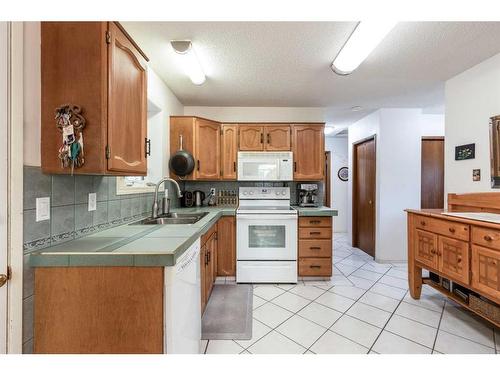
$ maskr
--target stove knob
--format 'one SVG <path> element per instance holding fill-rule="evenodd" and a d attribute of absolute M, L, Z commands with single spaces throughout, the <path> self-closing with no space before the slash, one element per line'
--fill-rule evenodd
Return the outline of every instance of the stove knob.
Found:
<path fill-rule="evenodd" d="M 246 192 L 243 192 L 244 195 L 248 195 L 248 192 L 244 191 Z"/>
<path fill-rule="evenodd" d="M 275 195 L 279 195 L 280 194 L 278 190 L 277 192 L 276 190 Z"/>
<path fill-rule="evenodd" d="M 252 195 L 253 195 L 253 191 L 250 191 L 249 194 Z"/>
<path fill-rule="evenodd" d="M 284 191 L 286 190 L 282 191 L 282 195 L 285 196 L 286 195 L 286 191 Z"/>

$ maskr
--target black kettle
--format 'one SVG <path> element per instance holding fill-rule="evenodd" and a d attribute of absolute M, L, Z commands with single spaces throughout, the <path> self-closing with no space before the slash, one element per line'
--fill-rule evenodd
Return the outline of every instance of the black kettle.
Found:
<path fill-rule="evenodd" d="M 204 199 L 205 201 L 205 194 L 203 191 L 197 190 L 193 192 L 194 202 L 194 206 L 199 207 L 201 207 L 203 204 Z"/>

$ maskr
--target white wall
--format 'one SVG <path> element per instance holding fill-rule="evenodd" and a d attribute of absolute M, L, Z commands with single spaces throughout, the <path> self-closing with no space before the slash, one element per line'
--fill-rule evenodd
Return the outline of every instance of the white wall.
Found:
<path fill-rule="evenodd" d="M 184 106 L 184 115 L 189 115 L 202 117 L 222 122 L 313 122 L 325 122 L 325 109 L 317 107 L 222 107 Z"/>
<path fill-rule="evenodd" d="M 41 166 L 40 143 L 41 119 L 41 81 L 40 58 L 40 22 L 24 22 L 24 56 L 25 60 L 24 71 L 24 165 Z M 157 181 L 168 172 L 169 136 L 169 115 L 183 115 L 184 107 L 167 86 L 152 69 L 148 69 L 148 111 L 151 107 L 155 107 L 155 112 L 148 112 L 148 137 L 152 140 L 152 156 L 148 161 L 148 180 Z"/>
<path fill-rule="evenodd" d="M 331 179 L 331 192 L 330 197 L 331 207 L 338 211 L 338 216 L 334 218 L 334 232 L 342 233 L 347 231 L 347 222 L 348 182 L 345 182 L 339 179 L 337 173 L 340 168 L 348 166 L 348 137 L 325 137 L 325 147 L 327 151 L 331 151 L 331 169 L 330 173 Z"/>
<path fill-rule="evenodd" d="M 352 144 L 360 140 L 375 134 L 376 140 L 376 260 L 383 262 L 402 261 L 407 258 L 406 217 L 404 210 L 408 208 L 419 208 L 420 204 L 421 152 L 421 136 L 444 135 L 444 119 L 442 115 L 434 115 L 422 114 L 421 109 L 400 109 L 390 108 L 377 111 L 354 124 L 349 129 L 349 166 L 352 171 Z M 350 179 L 349 187 L 348 214 L 348 227 L 350 235 L 352 230 L 352 180 Z"/>
<path fill-rule="evenodd" d="M 445 121 L 446 125 L 445 160 L 445 193 L 451 193 L 483 192 L 492 190 L 490 183 L 489 118 L 500 114 L 500 53 L 477 65 L 447 81 L 445 85 Z M 475 159 L 460 161 L 454 161 L 454 151 L 456 146 L 475 142 L 476 146 Z M 472 181 L 472 169 L 481 169 L 481 181 L 476 182 Z"/>

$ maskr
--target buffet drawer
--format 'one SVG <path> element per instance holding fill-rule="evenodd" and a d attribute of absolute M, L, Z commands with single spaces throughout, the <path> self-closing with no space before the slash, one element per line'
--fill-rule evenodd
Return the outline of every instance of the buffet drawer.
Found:
<path fill-rule="evenodd" d="M 437 219 L 419 215 L 415 219 L 415 224 L 418 229 L 423 229 L 423 230 L 443 235 L 449 237 L 467 241 L 469 240 L 469 226 L 461 223 Z"/>
<path fill-rule="evenodd" d="M 498 250 L 500 250 L 500 231 L 488 228 L 473 226 L 472 229 L 472 242 L 479 245 Z"/>
<path fill-rule="evenodd" d="M 303 228 L 299 227 L 299 239 L 331 239 L 332 233 L 332 229 L 330 228 L 319 227 L 315 228 L 311 227 Z"/>
<path fill-rule="evenodd" d="M 299 258 L 306 257 L 318 257 L 322 258 L 327 257 L 332 257 L 332 241 L 327 239 L 328 240 L 319 240 L 313 239 L 315 240 L 299 240 Z"/>
<path fill-rule="evenodd" d="M 303 258 L 298 260 L 299 276 L 315 276 L 330 277 L 332 274 L 332 262 L 331 258 Z"/>
<path fill-rule="evenodd" d="M 331 228 L 332 224 L 332 218 L 330 217 L 299 217 L 299 227 L 327 227 Z"/>

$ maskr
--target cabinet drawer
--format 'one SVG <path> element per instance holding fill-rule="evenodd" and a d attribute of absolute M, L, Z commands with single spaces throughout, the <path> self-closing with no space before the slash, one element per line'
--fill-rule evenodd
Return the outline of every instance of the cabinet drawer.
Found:
<path fill-rule="evenodd" d="M 299 240 L 299 257 L 332 257 L 332 240 Z"/>
<path fill-rule="evenodd" d="M 469 226 L 467 225 L 451 221 L 436 219 L 428 217 L 421 216 L 417 216 L 415 219 L 416 227 L 424 230 L 450 237 L 466 241 L 470 240 L 469 239 Z"/>
<path fill-rule="evenodd" d="M 493 298 L 496 303 L 500 302 L 500 252 L 482 247 L 480 246 L 472 245 L 471 267 L 472 273 L 472 286 L 478 291 L 488 296 Z"/>
<path fill-rule="evenodd" d="M 500 231 L 488 228 L 478 227 L 474 226 L 472 229 L 472 242 L 476 244 L 495 249 L 500 250 Z"/>
<path fill-rule="evenodd" d="M 330 217 L 299 217 L 299 226 L 302 227 L 331 227 L 332 223 L 332 218 Z"/>
<path fill-rule="evenodd" d="M 332 258 L 303 258 L 298 260 L 299 268 L 299 276 L 321 276 L 328 277 L 332 275 Z"/>
<path fill-rule="evenodd" d="M 331 239 L 332 229 L 330 228 L 319 227 L 315 228 L 310 227 L 308 228 L 299 228 L 299 238 L 302 239 L 312 239 L 316 238 L 325 239 Z"/>

